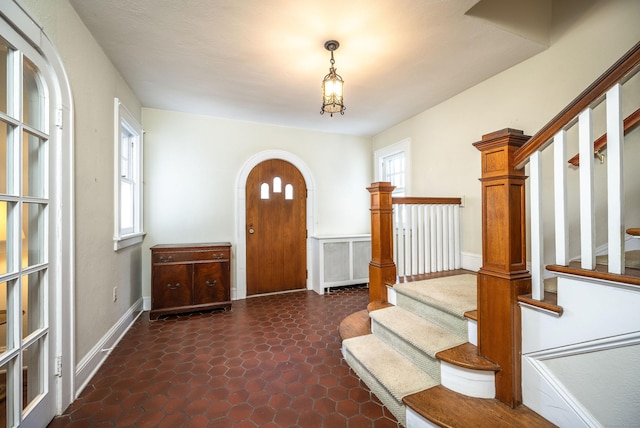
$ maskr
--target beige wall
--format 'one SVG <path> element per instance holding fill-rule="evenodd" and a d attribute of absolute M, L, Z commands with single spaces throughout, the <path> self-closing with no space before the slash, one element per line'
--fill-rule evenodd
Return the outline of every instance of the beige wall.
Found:
<path fill-rule="evenodd" d="M 546 51 L 487 80 L 436 106 L 373 137 L 374 150 L 407 138 L 412 139 L 412 189 L 415 196 L 450 196 L 465 195 L 466 203 L 462 217 L 463 252 L 477 255 L 481 253 L 480 155 L 471 144 L 481 139 L 482 135 L 507 127 L 520 129 L 531 135 L 544 125 L 640 39 L 640 27 L 637 19 L 640 14 L 640 2 L 631 0 L 601 1 L 587 6 L 583 13 L 577 14 L 572 3 L 586 4 L 577 0 L 554 2 L 553 27 L 551 45 Z"/>
<path fill-rule="evenodd" d="M 140 246 L 118 252 L 113 252 L 114 172 L 114 97 L 120 98 L 134 116 L 140 119 L 141 105 L 117 71 L 66 0 L 20 0 L 19 2 L 39 23 L 57 48 L 69 78 L 74 103 L 75 137 L 75 286 L 75 326 L 76 362 L 80 361 L 91 349 L 141 296 L 141 251 Z M 118 300 L 113 303 L 112 292 L 114 286 L 118 286 Z"/>
<path fill-rule="evenodd" d="M 297 157 L 307 166 L 314 178 L 316 202 L 315 223 L 315 235 L 355 234 L 369 232 L 369 194 L 365 189 L 371 183 L 372 171 L 370 138 L 348 136 L 215 118 L 161 110 L 143 108 L 143 125 L 145 129 L 145 228 L 148 233 L 143 244 L 143 295 L 150 296 L 150 247 L 159 243 L 175 243 L 228 241 L 232 243 L 234 258 L 236 247 L 236 219 L 241 213 L 236 212 L 236 181 L 243 166 L 251 157 L 262 151 L 277 150 L 285 151 Z M 236 279 L 232 274 L 232 288 Z"/>

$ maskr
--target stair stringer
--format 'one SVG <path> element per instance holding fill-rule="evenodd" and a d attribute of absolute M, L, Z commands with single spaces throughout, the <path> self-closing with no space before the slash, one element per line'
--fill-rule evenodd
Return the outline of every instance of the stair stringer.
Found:
<path fill-rule="evenodd" d="M 637 309 L 640 304 L 640 287 L 570 275 L 560 274 L 558 280 L 558 304 L 565 310 L 560 318 L 524 305 L 522 305 L 522 380 L 523 404 L 558 426 L 593 427 L 631 424 L 640 419 L 637 403 L 640 399 L 640 375 L 636 369 L 640 361 L 640 313 Z"/>

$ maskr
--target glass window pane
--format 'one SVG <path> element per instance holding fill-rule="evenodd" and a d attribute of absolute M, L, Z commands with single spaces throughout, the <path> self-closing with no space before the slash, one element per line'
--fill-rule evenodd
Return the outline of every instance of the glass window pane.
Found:
<path fill-rule="evenodd" d="M 23 68 L 23 122 L 41 131 L 45 132 L 45 111 L 44 107 L 45 99 L 44 92 L 37 68 L 33 63 L 24 57 Z"/>
<path fill-rule="evenodd" d="M 5 352 L 8 347 L 7 336 L 7 284 L 8 283 L 4 282 L 0 284 L 0 353 Z M 0 422 L 0 426 L 2 426 L 1 421 Z"/>
<path fill-rule="evenodd" d="M 274 177 L 273 182 L 273 192 L 276 193 L 281 193 L 282 190 L 281 179 L 280 177 Z"/>
<path fill-rule="evenodd" d="M 4 122 L 0 121 L 0 193 L 7 194 L 8 192 L 7 190 L 8 172 L 10 170 L 7 163 L 8 159 L 8 149 L 7 142 L 9 139 L 8 131 L 9 129 L 8 125 Z"/>
<path fill-rule="evenodd" d="M 7 394 L 7 365 L 2 365 L 0 368 L 0 427 L 7 427 Z"/>
<path fill-rule="evenodd" d="M 8 65 L 9 63 L 8 58 L 9 50 L 7 46 L 4 41 L 0 39 L 0 111 L 8 114 L 7 107 L 7 103 L 8 95 L 7 97 L 8 85 Z"/>
<path fill-rule="evenodd" d="M 23 381 L 27 384 L 23 386 L 23 391 L 27 391 L 23 401 L 23 410 L 37 397 L 45 392 L 44 371 L 44 352 L 45 348 L 44 343 L 45 338 L 41 338 L 23 351 L 22 364 L 23 362 Z"/>
<path fill-rule="evenodd" d="M 24 131 L 23 136 L 23 196 L 45 197 L 44 175 L 46 156 L 46 144 L 43 140 Z"/>
<path fill-rule="evenodd" d="M 22 325 L 23 323 L 22 335 L 23 339 L 32 333 L 44 327 L 43 318 L 43 313 L 44 286 L 45 276 L 43 271 L 39 271 L 22 277 Z"/>
<path fill-rule="evenodd" d="M 121 197 L 120 204 L 121 214 L 121 231 L 126 233 L 133 231 L 134 221 L 134 184 L 123 180 L 121 182 Z"/>
<path fill-rule="evenodd" d="M 263 200 L 269 199 L 269 184 L 267 183 L 263 183 L 262 182 L 260 191 L 261 197 Z"/>
<path fill-rule="evenodd" d="M 8 229 L 7 202 L 3 201 L 0 201 L 0 274 L 8 273 L 7 266 L 7 243 Z"/>
<path fill-rule="evenodd" d="M 18 281 L 15 279 L 8 282 L 0 283 L 0 303 L 2 306 L 0 310 L 0 349 L 4 352 L 7 350 L 11 351 L 17 348 L 20 343 L 19 332 L 18 328 L 21 321 L 22 323 L 22 312 L 18 306 L 17 293 L 15 293 Z M 14 294 L 9 291 L 14 289 Z"/>
<path fill-rule="evenodd" d="M 285 187 L 285 200 L 293 200 L 293 188 L 292 184 L 287 184 Z"/>
<path fill-rule="evenodd" d="M 22 267 L 32 266 L 44 262 L 44 251 L 45 247 L 44 242 L 44 231 L 45 206 L 41 204 L 31 203 L 23 203 L 22 233 L 25 238 L 23 238 L 23 248 Z"/>
<path fill-rule="evenodd" d="M 125 131 L 123 131 L 121 135 L 121 166 L 120 171 L 121 177 L 131 179 L 131 168 L 130 164 L 131 154 L 131 134 Z"/>

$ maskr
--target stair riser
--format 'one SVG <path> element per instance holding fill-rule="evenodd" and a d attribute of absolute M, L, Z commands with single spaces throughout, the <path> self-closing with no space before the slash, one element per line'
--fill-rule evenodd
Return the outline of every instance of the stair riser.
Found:
<path fill-rule="evenodd" d="M 467 337 L 468 333 L 467 320 L 463 317 L 458 317 L 443 311 L 438 308 L 428 305 L 411 297 L 397 292 L 397 305 L 402 308 L 407 310 L 427 320 L 434 322 L 451 331 L 455 334 L 461 337 Z"/>
<path fill-rule="evenodd" d="M 372 333 L 397 351 L 439 383 L 440 383 L 440 361 L 417 348 L 381 324 L 372 319 Z"/>

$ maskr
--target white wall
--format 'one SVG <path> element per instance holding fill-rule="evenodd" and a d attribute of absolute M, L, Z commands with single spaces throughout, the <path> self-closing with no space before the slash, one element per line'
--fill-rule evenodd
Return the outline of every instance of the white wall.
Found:
<path fill-rule="evenodd" d="M 280 150 L 288 152 L 301 159 L 311 171 L 316 185 L 315 235 L 323 235 L 368 233 L 370 228 L 368 187 L 372 178 L 371 143 L 369 138 L 332 134 L 153 109 L 143 108 L 143 115 L 145 162 L 145 227 L 147 234 L 143 245 L 142 260 L 143 296 L 150 296 L 150 246 L 161 243 L 177 243 L 229 241 L 232 245 L 232 288 L 235 288 L 236 220 L 241 213 L 236 213 L 236 180 L 243 165 L 255 154 L 267 150 Z"/>
<path fill-rule="evenodd" d="M 452 196 L 465 195 L 466 206 L 462 211 L 462 252 L 477 255 L 481 254 L 481 241 L 480 154 L 471 144 L 481 139 L 482 135 L 507 127 L 521 129 L 527 134 L 532 135 L 552 118 L 640 39 L 640 27 L 637 19 L 640 14 L 640 2 L 631 0 L 608 0 L 589 3 L 572 0 L 554 3 L 551 45 L 547 50 L 489 79 L 436 106 L 373 137 L 374 150 L 410 137 L 412 142 L 412 193 L 416 196 Z M 576 13 L 576 4 L 585 12 Z"/>
<path fill-rule="evenodd" d="M 141 263 L 140 245 L 117 253 L 113 251 L 114 173 L 114 97 L 118 97 L 135 117 L 140 118 L 140 103 L 69 4 L 66 0 L 19 0 L 20 4 L 33 16 L 53 42 L 61 57 L 71 85 L 75 111 L 75 175 L 75 323 L 76 362 L 81 360 L 140 297 Z M 113 303 L 112 292 L 114 286 L 118 286 L 118 300 Z"/>

